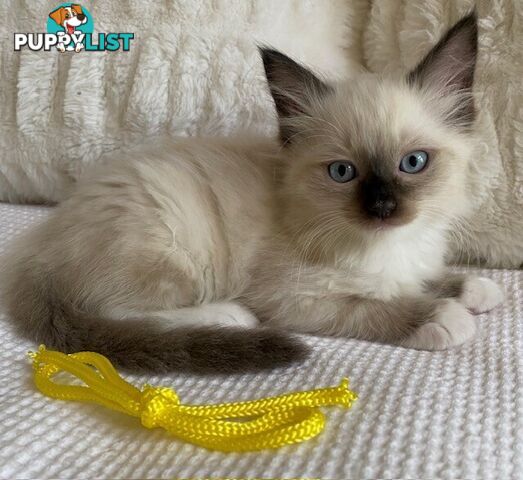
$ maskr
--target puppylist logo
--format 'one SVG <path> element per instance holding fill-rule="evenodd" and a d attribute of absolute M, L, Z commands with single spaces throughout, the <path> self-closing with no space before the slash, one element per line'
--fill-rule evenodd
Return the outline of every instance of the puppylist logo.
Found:
<path fill-rule="evenodd" d="M 93 52 L 108 51 L 113 52 L 121 50 L 125 52 L 129 51 L 134 37 L 134 33 L 102 33 L 94 34 L 94 21 L 87 9 L 78 4 L 70 3 L 64 3 L 48 14 L 47 22 L 47 33 L 14 33 L 14 50 L 19 51 L 25 48 L 34 51 L 49 51 L 55 48 L 63 53 L 67 51 L 79 53 L 83 50 Z"/>

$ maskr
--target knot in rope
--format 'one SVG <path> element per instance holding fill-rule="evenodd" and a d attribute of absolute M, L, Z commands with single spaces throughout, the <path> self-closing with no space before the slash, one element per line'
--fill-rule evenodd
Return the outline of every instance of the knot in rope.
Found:
<path fill-rule="evenodd" d="M 149 385 L 145 385 L 142 391 L 141 400 L 141 421 L 143 426 L 147 428 L 154 428 L 160 426 L 163 417 L 177 413 L 176 412 L 176 408 L 180 403 L 178 396 L 172 389 L 165 387 L 154 387 Z"/>

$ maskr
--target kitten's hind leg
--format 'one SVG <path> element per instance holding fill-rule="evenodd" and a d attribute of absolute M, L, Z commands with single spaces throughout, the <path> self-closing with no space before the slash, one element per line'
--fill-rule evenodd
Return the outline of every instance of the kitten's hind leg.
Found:
<path fill-rule="evenodd" d="M 501 288 L 493 281 L 487 278 L 450 273 L 444 277 L 438 280 L 427 282 L 426 287 L 427 292 L 432 294 L 439 298 L 455 298 L 467 308 L 472 314 L 479 314 L 487 312 L 499 305 L 503 300 L 504 294 Z"/>
<path fill-rule="evenodd" d="M 157 319 L 164 322 L 166 328 L 196 326 L 224 326 L 250 328 L 256 327 L 259 323 L 257 318 L 247 307 L 235 302 L 230 301 L 228 302 L 216 302 L 193 307 L 189 307 L 171 310 L 140 312 L 125 312 L 122 316 L 122 312 L 114 312 L 109 316 L 116 320 L 116 317 L 127 319 L 134 318 L 146 318 Z"/>

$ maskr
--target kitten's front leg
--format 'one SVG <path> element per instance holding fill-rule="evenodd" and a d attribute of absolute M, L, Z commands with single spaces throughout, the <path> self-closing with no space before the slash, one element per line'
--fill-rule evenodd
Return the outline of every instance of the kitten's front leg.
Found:
<path fill-rule="evenodd" d="M 484 277 L 471 276 L 462 274 L 448 273 L 446 276 L 438 280 L 427 282 L 426 288 L 427 293 L 435 295 L 439 298 L 455 298 L 474 314 L 479 314 L 488 312 L 503 302 L 504 294 L 501 288 L 493 281 Z"/>
<path fill-rule="evenodd" d="M 445 299 L 438 299 L 434 304 L 433 309 L 427 321 L 416 329 L 406 338 L 399 342 L 403 346 L 411 348 L 427 350 L 442 350 L 462 344 L 473 337 L 476 331 L 476 325 L 473 317 L 469 310 L 460 302 L 454 299 L 449 298 Z"/>
<path fill-rule="evenodd" d="M 359 325 L 355 336 L 365 339 L 376 340 L 422 350 L 442 350 L 463 344 L 474 336 L 476 331 L 476 325 L 473 317 L 464 305 L 457 300 L 448 298 L 436 299 L 429 297 L 399 297 L 392 300 L 386 301 L 374 299 L 361 299 L 353 300 L 345 312 L 348 323 Z"/>
<path fill-rule="evenodd" d="M 390 300 L 382 300 L 355 295 L 333 295 L 317 296 L 308 294 L 295 297 L 280 298 L 280 305 L 270 311 L 260 312 L 260 316 L 269 324 L 280 326 L 307 333 L 314 333 L 339 336 L 345 336 L 427 350 L 441 350 L 462 344 L 474 336 L 476 328 L 474 318 L 465 306 L 456 299 L 444 298 L 436 299 L 430 296 L 400 297 Z"/>

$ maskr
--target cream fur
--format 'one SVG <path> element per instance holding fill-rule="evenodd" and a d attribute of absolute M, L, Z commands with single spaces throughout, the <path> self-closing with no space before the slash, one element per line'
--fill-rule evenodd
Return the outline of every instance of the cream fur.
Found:
<path fill-rule="evenodd" d="M 479 138 L 471 178 L 473 211 L 468 228 L 455 238 L 455 255 L 467 262 L 485 261 L 488 265 L 517 267 L 523 263 L 523 139 L 521 75 L 522 11 L 512 0 L 428 0 L 372 2 L 368 0 L 303 1 L 299 0 L 229 0 L 225 2 L 173 2 L 170 9 L 157 2 L 130 3 L 119 0 L 82 2 L 106 31 L 133 31 L 138 36 L 131 53 L 115 55 L 83 54 L 61 59 L 57 53 L 13 53 L 12 33 L 44 30 L 46 14 L 56 7 L 56 2 L 46 0 L 20 14 L 19 2 L 10 0 L 0 3 L 1 34 L 0 105 L 3 129 L 0 135 L 0 200 L 20 202 L 58 201 L 88 166 L 98 163 L 105 153 L 141 142 L 145 136 L 165 132 L 175 135 L 227 134 L 249 125 L 256 132 L 275 133 L 276 122 L 267 122 L 273 108 L 267 95 L 259 95 L 264 85 L 254 43 L 272 45 L 330 75 L 341 76 L 363 70 L 376 72 L 412 69 L 448 28 L 475 6 L 479 15 L 480 39 L 475 91 L 477 97 Z"/>
<path fill-rule="evenodd" d="M 30 283 L 19 276 L 35 261 L 46 274 L 51 290 L 83 312 L 118 322 L 145 317 L 158 320 L 158 332 L 189 325 L 255 326 L 256 318 L 240 304 L 248 306 L 264 324 L 297 331 L 345 335 L 397 343 L 416 348 L 440 349 L 462 343 L 476 331 L 472 318 L 458 300 L 435 300 L 425 294 L 425 282 L 443 275 L 447 233 L 453 221 L 467 210 L 462 184 L 468 161 L 465 137 L 459 149 L 448 138 L 454 130 L 436 126 L 437 112 L 426 117 L 432 146 L 442 150 L 443 177 L 412 223 L 386 231 L 360 231 L 338 211 L 334 194 L 332 204 L 324 204 L 319 195 L 301 190 L 308 180 L 298 175 L 308 171 L 309 165 L 333 154 L 314 138 L 329 134 L 325 130 L 306 136 L 286 154 L 272 141 L 251 138 L 183 140 L 160 139 L 117 157 L 84 177 L 69 199 L 58 206 L 52 217 L 17 247 L 10 260 L 8 283 Z M 341 86 L 336 97 L 324 108 L 345 113 L 344 119 L 333 116 L 326 128 L 332 136 L 332 149 L 344 148 L 338 133 L 354 111 L 360 114 L 362 138 L 352 137 L 352 145 L 375 141 L 371 127 L 376 117 L 362 114 Z M 381 88 L 380 80 L 374 80 L 376 91 L 388 91 L 392 102 L 374 95 L 375 104 L 385 108 L 382 121 L 390 122 L 395 140 L 411 142 L 409 118 L 398 111 L 391 89 L 408 98 L 400 102 L 420 111 L 424 95 L 408 94 L 404 86 Z M 314 208 L 333 221 L 341 235 L 333 240 Z M 394 318 L 373 311 L 380 305 L 394 313 Z M 8 300 L 13 317 L 19 321 L 16 304 Z M 310 218 L 321 220 L 310 235 Z M 363 79 L 359 88 L 369 88 L 369 79 Z M 319 109 L 314 122 L 327 113 Z M 325 248 L 319 258 L 311 253 Z M 304 200 L 313 197 L 316 206 Z"/>

